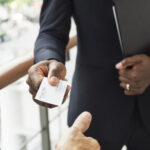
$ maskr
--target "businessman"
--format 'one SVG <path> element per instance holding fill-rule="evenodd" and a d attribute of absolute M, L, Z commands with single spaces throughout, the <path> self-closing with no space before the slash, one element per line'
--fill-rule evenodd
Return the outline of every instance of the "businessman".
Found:
<path fill-rule="evenodd" d="M 101 150 L 121 150 L 123 145 L 127 145 L 128 150 L 149 150 L 150 136 L 150 86 L 150 57 L 144 54 L 135 55 L 127 58 L 123 58 L 121 51 L 113 14 L 112 9 L 113 2 L 109 0 L 44 0 L 40 21 L 40 31 L 35 46 L 35 65 L 30 68 L 27 82 L 30 87 L 30 93 L 32 93 L 34 99 L 35 95 L 42 80 L 43 76 L 48 76 L 49 82 L 53 86 L 57 85 L 60 79 L 65 80 L 66 71 L 65 64 L 65 47 L 68 41 L 68 36 L 70 28 L 70 19 L 72 15 L 77 27 L 78 47 L 78 51 L 75 71 L 73 79 L 68 116 L 68 123 L 70 127 L 77 116 L 82 112 L 86 110 L 93 114 L 93 120 L 90 129 L 84 134 L 93 137 L 101 143 Z M 55 107 L 51 105 L 40 103 L 35 100 L 38 104 L 50 107 Z"/>

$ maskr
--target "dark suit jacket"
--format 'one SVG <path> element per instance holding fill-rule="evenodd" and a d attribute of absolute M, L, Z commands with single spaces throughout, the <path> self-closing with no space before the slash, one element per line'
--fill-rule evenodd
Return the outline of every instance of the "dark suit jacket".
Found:
<path fill-rule="evenodd" d="M 68 36 L 70 28 L 70 18 L 73 17 L 77 26 L 78 40 L 78 52 L 75 73 L 74 73 L 69 111 L 68 123 L 71 125 L 77 116 L 84 111 L 90 111 L 93 115 L 93 119 L 92 124 L 87 134 L 96 138 L 100 141 L 121 141 L 125 136 L 128 130 L 129 124 L 136 102 L 138 103 L 140 114 L 144 124 L 147 130 L 150 130 L 150 93 L 149 88 L 142 96 L 125 96 L 119 85 L 117 70 L 115 68 L 115 64 L 123 58 L 120 47 L 112 10 L 112 6 L 113 4 L 111 0 L 45 0 L 44 3 L 41 14 L 40 23 L 40 32 L 35 45 L 35 63 L 48 59 L 55 59 L 64 63 L 65 61 L 65 48 L 68 41 Z"/>

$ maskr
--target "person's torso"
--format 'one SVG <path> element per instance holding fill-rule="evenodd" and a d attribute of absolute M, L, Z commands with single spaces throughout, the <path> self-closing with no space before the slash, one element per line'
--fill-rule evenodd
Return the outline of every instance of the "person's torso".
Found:
<path fill-rule="evenodd" d="M 72 0 L 73 6 L 73 15 L 77 26 L 78 38 L 78 55 L 80 63 L 88 64 L 93 65 L 101 65 L 105 66 L 105 63 L 109 63 L 111 64 L 114 62 L 119 61 L 122 57 L 122 55 L 118 38 L 118 36 L 114 19 L 112 8 L 113 4 L 112 0 Z"/>
<path fill-rule="evenodd" d="M 127 129 L 129 122 L 131 116 L 133 111 L 134 106 L 135 98 L 134 96 L 125 96 L 123 90 L 119 85 L 118 72 L 115 68 L 115 64 L 120 61 L 123 57 L 120 46 L 117 32 L 114 18 L 112 8 L 113 4 L 112 0 L 72 0 L 73 4 L 73 15 L 77 26 L 78 38 L 78 48 L 77 63 L 73 80 L 69 113 L 69 120 L 68 122 L 70 126 L 79 113 L 86 110 L 91 112 L 94 116 L 92 125 L 91 126 L 91 134 L 93 137 L 98 134 L 98 137 L 103 137 L 110 140 L 120 140 L 125 133 Z M 140 112 L 142 118 L 147 126 L 149 126 L 150 122 L 148 117 L 150 113 L 148 108 L 150 104 L 149 97 L 150 97 L 149 90 L 142 95 L 137 97 L 137 100 L 139 104 Z"/>

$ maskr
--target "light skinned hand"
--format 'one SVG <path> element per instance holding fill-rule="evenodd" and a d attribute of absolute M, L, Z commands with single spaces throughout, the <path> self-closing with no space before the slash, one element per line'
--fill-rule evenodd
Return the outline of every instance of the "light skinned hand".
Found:
<path fill-rule="evenodd" d="M 92 115 L 88 112 L 83 112 L 83 113 L 79 115 L 79 116 L 75 121 L 71 128 L 69 128 L 67 132 L 61 139 L 55 147 L 56 150 L 100 150 L 100 145 L 97 140 L 91 137 L 88 137 L 84 136 L 84 132 L 87 131 L 90 126 L 92 119 Z"/>

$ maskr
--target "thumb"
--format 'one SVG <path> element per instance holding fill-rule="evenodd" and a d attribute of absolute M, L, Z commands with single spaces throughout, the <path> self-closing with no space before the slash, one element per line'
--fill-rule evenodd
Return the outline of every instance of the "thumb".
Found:
<path fill-rule="evenodd" d="M 88 112 L 84 112 L 82 113 L 81 113 L 75 121 L 71 128 L 74 128 L 78 130 L 83 133 L 88 130 L 88 129 L 90 126 L 92 119 L 92 115 Z"/>
<path fill-rule="evenodd" d="M 61 63 L 56 61 L 52 61 L 49 65 L 48 79 L 49 83 L 53 86 L 57 86 L 59 82 L 59 80 L 64 80 L 66 75 L 66 69 L 64 65 L 64 64 Z"/>
<path fill-rule="evenodd" d="M 124 59 L 116 65 L 116 69 L 120 69 L 118 70 L 123 69 L 124 69 L 128 67 L 133 66 L 142 62 L 142 60 L 140 56 L 139 55 L 135 55 L 135 56 L 128 57 Z"/>

